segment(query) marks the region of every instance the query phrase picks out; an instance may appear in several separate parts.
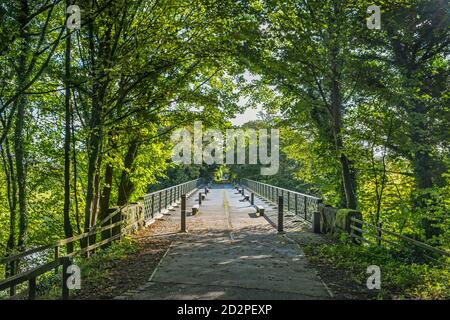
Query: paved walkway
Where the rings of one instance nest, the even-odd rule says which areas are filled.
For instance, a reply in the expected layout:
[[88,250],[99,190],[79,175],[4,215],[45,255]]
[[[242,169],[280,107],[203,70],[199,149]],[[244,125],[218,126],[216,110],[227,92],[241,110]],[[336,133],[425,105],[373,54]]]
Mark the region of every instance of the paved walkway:
[[[330,295],[324,285],[310,266],[297,244],[278,234],[270,221],[274,211],[265,209],[268,214],[266,218],[256,217],[254,208],[247,202],[240,201],[243,197],[230,187],[213,188],[201,206],[198,214],[187,218],[188,233],[173,243],[145,285],[119,298],[136,299],[285,299],[329,299]],[[179,219],[179,208],[171,214],[174,219]],[[189,209],[196,200],[191,198],[188,203]]]

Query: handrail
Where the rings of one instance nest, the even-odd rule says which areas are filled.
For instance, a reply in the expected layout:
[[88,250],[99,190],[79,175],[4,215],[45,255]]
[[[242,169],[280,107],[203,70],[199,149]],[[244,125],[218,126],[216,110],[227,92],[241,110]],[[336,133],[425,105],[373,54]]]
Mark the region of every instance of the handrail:
[[123,225],[123,221],[120,221],[103,227],[96,228],[91,231],[69,238],[58,240],[55,242],[55,246],[59,246],[66,245],[72,242],[86,238],[107,230],[109,230],[117,226]]
[[313,213],[318,210],[322,200],[321,198],[282,188],[250,179],[242,179],[241,183],[245,187],[251,190],[256,194],[273,202],[278,203],[278,200],[275,195],[275,190],[278,197],[279,196],[286,196],[286,201],[283,202],[283,211],[285,207],[287,212],[292,213],[310,223],[312,222]]
[[169,187],[159,190],[149,193],[144,195],[144,197],[146,196],[150,196],[150,195],[159,193],[163,192],[167,190],[173,189],[182,185],[187,185],[187,184],[199,181],[201,179],[194,179],[189,181],[173,186]]
[[198,185],[201,179],[195,179],[187,182],[170,187],[157,191],[147,194],[142,197],[144,205],[144,216],[146,217],[146,221],[153,219],[156,212],[161,214],[163,209],[167,209],[175,202],[181,199],[181,193],[188,193],[195,189]]
[[53,247],[53,245],[51,244],[46,244],[48,245],[44,245],[30,249],[26,251],[19,253],[15,255],[8,256],[6,257],[0,258],[0,264],[4,264],[9,263],[18,259],[20,259],[33,254],[47,250]]
[[23,273],[12,276],[6,279],[0,280],[0,291],[10,288],[12,286],[17,285],[21,283],[36,277],[51,270],[56,268],[61,265],[61,261],[58,259],[53,261],[52,261],[34,268]]
[[[385,233],[395,237],[400,238],[413,244],[423,248],[424,249],[449,257],[450,257],[450,252],[439,249],[422,242],[403,235],[387,230],[356,218],[352,217],[350,220],[353,222],[357,222],[371,227],[383,233]],[[384,241],[386,241],[383,239],[379,239]]]
[[93,226],[93,228],[96,228],[97,226],[101,226],[105,223],[107,222],[118,214],[120,211],[128,205],[123,205],[125,206],[117,207],[117,209],[113,212],[109,214],[109,215],[99,222],[98,221],[97,225]]
[[321,198],[314,196],[306,194],[300,192],[294,191],[280,187],[272,185],[257,181],[245,178],[242,180],[245,180],[263,185],[279,189],[290,193],[299,195],[305,197],[310,198],[316,200],[322,200]]

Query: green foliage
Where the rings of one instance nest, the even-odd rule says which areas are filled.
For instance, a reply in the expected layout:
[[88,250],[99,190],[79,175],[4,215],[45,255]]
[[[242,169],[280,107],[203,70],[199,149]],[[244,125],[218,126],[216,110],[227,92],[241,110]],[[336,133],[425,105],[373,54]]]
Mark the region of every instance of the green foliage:
[[357,246],[349,244],[327,244],[316,247],[308,247],[306,251],[314,261],[318,261],[343,272],[347,272],[354,281],[363,289],[366,285],[366,281],[368,276],[366,272],[368,266],[375,265],[379,266],[381,271],[381,286],[380,297],[386,299],[450,299],[450,273],[449,268],[445,265],[438,265],[418,264],[410,262],[410,256],[400,252],[388,250],[383,247],[375,247]]

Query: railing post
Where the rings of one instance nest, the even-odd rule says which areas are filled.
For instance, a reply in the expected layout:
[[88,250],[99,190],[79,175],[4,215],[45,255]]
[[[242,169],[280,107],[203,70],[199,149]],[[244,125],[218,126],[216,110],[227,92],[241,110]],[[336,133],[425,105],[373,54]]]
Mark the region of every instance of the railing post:
[[287,210],[289,213],[290,209],[290,193],[288,190],[287,195]]
[[304,219],[307,220],[308,220],[307,217],[307,197],[303,196],[304,198]]
[[35,277],[29,280],[28,289],[28,299],[31,300],[35,300],[36,296],[36,279]]
[[295,200],[294,198],[295,203],[294,208],[295,206],[295,215],[299,214],[298,213],[298,195],[296,192],[295,196]]
[[165,193],[164,199],[165,207],[163,208],[167,209],[168,205],[168,199],[167,194],[168,196],[168,191],[166,188]]
[[320,213],[318,212],[314,212],[313,215],[313,222],[312,220],[313,226],[313,232],[316,233],[320,233]]
[[203,193],[199,192],[199,195],[198,202],[200,206],[202,203],[202,194]]
[[[59,247],[57,243],[54,248],[54,257],[55,261],[57,261],[59,257]],[[58,274],[59,269],[57,266],[55,269],[55,274]]]
[[161,215],[162,209],[162,192],[158,192],[159,200],[159,208],[158,213],[160,213]]
[[[88,235],[86,238],[86,257],[89,258],[90,256],[89,245],[90,247],[90,239],[91,235],[89,234]],[[90,227],[87,229],[89,233],[91,232],[92,227]]]
[[181,197],[181,232],[185,233],[186,231],[186,196],[184,193]]
[[[122,214],[122,210],[120,209],[118,213],[112,217],[112,224],[119,222],[123,220]],[[112,237],[115,236],[121,232],[121,225],[114,227],[111,230],[111,235]]]
[[[10,269],[9,276],[14,276],[16,273],[17,268],[18,270],[18,261],[11,261],[10,265]],[[16,285],[13,285],[10,289],[9,293],[11,297],[16,295]]]
[[283,233],[283,196],[278,196],[278,233]]
[[153,194],[151,195],[152,207],[152,212],[151,210],[152,214],[152,218],[154,218],[155,204],[155,194]]
[[61,258],[63,259],[62,263],[63,267],[62,286],[62,299],[64,300],[68,300],[70,296],[70,294],[69,289],[67,284],[69,277],[67,270],[71,263],[69,258],[65,257],[67,258]]
[[252,206],[253,204],[254,206],[254,194],[255,193],[251,192],[251,202],[250,200]]

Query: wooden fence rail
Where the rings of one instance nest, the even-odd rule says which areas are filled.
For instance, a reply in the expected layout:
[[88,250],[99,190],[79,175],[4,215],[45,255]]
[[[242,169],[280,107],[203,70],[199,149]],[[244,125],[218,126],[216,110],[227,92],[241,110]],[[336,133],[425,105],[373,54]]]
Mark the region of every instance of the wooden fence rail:
[[[36,278],[54,269],[56,273],[61,265],[67,265],[74,256],[81,255],[85,255],[89,256],[89,253],[98,248],[103,247],[116,240],[120,239],[125,235],[136,229],[136,225],[144,223],[148,220],[154,218],[156,211],[152,210],[150,215],[143,215],[138,220],[127,219],[124,213],[133,211],[129,208],[140,207],[144,210],[149,209],[144,203],[138,203],[116,208],[112,208],[110,213],[87,232],[69,238],[58,240],[52,243],[27,250],[11,256],[0,258],[0,264],[9,265],[15,265],[14,271],[22,259],[39,254],[44,254],[53,248],[53,255],[52,260],[31,268],[32,269],[9,275],[6,279],[0,280],[0,291],[10,289],[10,297],[16,294],[16,286],[20,284],[28,281],[29,300],[36,297]],[[181,199],[182,192],[189,195],[196,191],[201,182],[201,179],[197,179],[175,186],[157,191],[145,196],[144,198],[158,199],[161,204],[164,203],[164,206],[160,205],[158,209],[161,212]],[[72,252],[63,254],[60,249],[70,243],[76,243],[80,241],[80,247]],[[63,287],[63,298],[67,298],[67,290]],[[101,240],[97,241],[99,235],[103,236]],[[63,267],[63,277],[65,276]],[[152,207],[154,210],[154,203]]]
[[[385,242],[393,246],[397,247],[401,249],[401,245],[394,241],[387,239],[384,234],[391,236],[394,238],[403,240],[413,245],[414,246],[419,247],[427,251],[443,256],[450,257],[450,252],[445,251],[422,242],[398,233],[391,231],[387,230],[387,228],[380,227],[370,223],[355,218],[351,218],[352,224],[350,227],[354,230],[359,231],[371,237],[375,238],[381,242]],[[371,241],[359,236],[352,235],[360,240],[367,241],[372,244],[374,244]],[[358,223],[367,228],[361,229],[354,226],[354,223]]]

